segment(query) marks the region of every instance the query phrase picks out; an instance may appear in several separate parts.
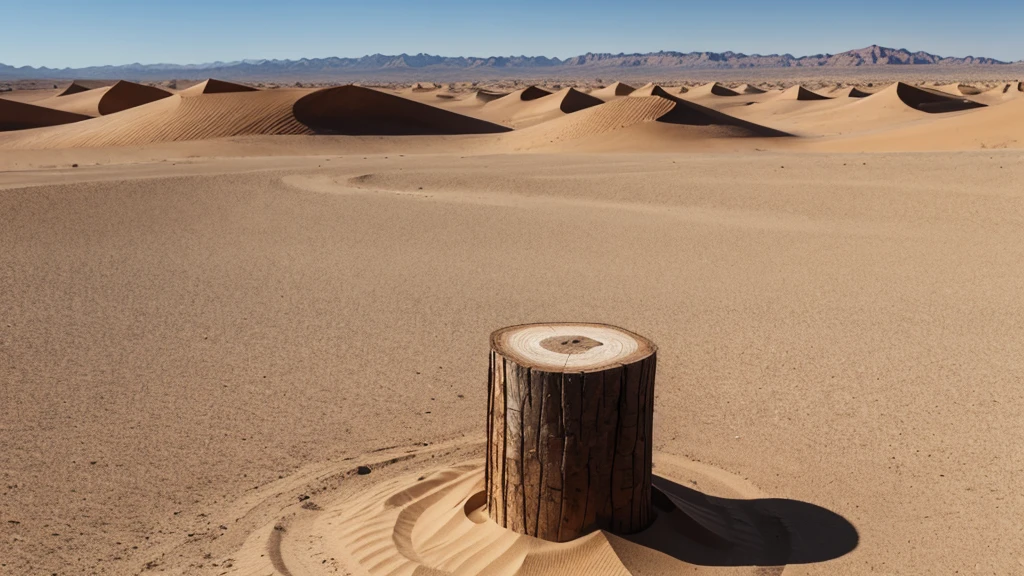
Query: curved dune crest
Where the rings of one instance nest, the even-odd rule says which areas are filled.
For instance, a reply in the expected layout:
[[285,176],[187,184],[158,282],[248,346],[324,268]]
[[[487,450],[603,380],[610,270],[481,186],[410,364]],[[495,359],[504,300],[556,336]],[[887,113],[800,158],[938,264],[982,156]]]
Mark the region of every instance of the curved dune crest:
[[498,92],[484,89],[476,90],[475,96],[476,100],[486,103],[502,98],[509,95],[509,93]]
[[521,149],[544,147],[550,144],[612,134],[633,127],[656,122],[662,125],[676,125],[679,129],[673,131],[671,137],[692,139],[789,136],[788,134],[736,118],[700,105],[673,97],[657,86],[654,95],[623,98],[529,128],[517,131],[507,138]]
[[936,85],[934,89],[955,96],[971,96],[980,94],[984,91],[976,86],[960,83],[951,83],[944,85]]
[[1019,88],[1019,83],[1008,83],[1001,86],[998,86],[971,97],[970,100],[991,106],[1018,99],[1024,96]]
[[301,89],[285,89],[232,93],[205,94],[189,97],[175,95],[114,115],[89,119],[72,125],[47,128],[22,135],[6,145],[15,148],[60,148],[118,146],[256,135],[307,135],[322,134],[377,135],[475,134],[505,132],[508,128],[367,88],[344,86],[319,90]]
[[871,95],[874,93],[863,91],[856,87],[845,87],[833,92],[836,97],[859,98],[863,98]]
[[784,90],[772,99],[786,100],[811,101],[830,100],[831,98],[810,90],[800,85],[795,85]]
[[930,113],[941,113],[959,111],[982,107],[986,105],[961,97],[957,97],[938,90],[914,86],[900,82],[891,86],[869,97],[870,98],[891,99],[895,97],[908,106],[917,110]]
[[538,98],[532,98],[524,101],[514,93],[485,105],[479,116],[489,121],[519,128],[529,126],[583,110],[590,107],[604,104],[603,100],[570,87]]
[[201,94],[207,94],[230,93],[257,91],[257,88],[245,85],[213,79],[211,78],[179,92],[179,95],[187,97],[195,96]]
[[[752,135],[767,137],[789,136],[789,134],[757,124],[743,120],[717,110],[674,96],[658,85],[651,84],[637,91],[636,96],[659,97],[675,104],[671,111],[657,119],[662,122],[700,126],[729,126],[746,130]],[[645,93],[640,94],[642,89]]]
[[61,125],[89,119],[87,116],[16,101],[0,99],[0,131],[10,131]]
[[694,96],[706,96],[710,95],[726,97],[739,96],[740,93],[725,86],[717,82],[712,82],[693,88],[688,91],[688,94]]
[[69,85],[56,96],[61,97],[76,94],[90,90],[91,88],[85,86],[77,81],[71,81],[73,82]]
[[516,101],[529,101],[538,99],[553,94],[547,90],[532,85],[525,88],[514,91],[503,96],[495,100],[503,101],[502,104],[507,104]]
[[295,101],[293,112],[296,120],[316,132],[349,135],[429,135],[477,134],[506,132],[508,128],[379,91],[352,85],[317,90]]
[[843,140],[838,140],[828,149],[840,151],[859,151],[863,150],[894,151],[989,149],[1024,148],[1024,138],[1019,127],[1024,125],[1024,98],[1017,98],[999,105],[989,107],[966,114],[939,116],[932,121],[912,123]]
[[636,97],[660,96],[671,100],[674,97],[666,90],[659,85],[653,83],[649,83],[633,91],[629,96]]
[[741,94],[762,94],[766,92],[765,90],[753,85],[749,84],[742,84],[734,90]]
[[596,90],[589,93],[593,96],[604,99],[605,98],[611,98],[629,95],[637,89],[632,86],[618,81],[610,85]]
[[173,95],[162,89],[121,80],[112,86],[93,89],[39,101],[38,105],[92,117],[112,114],[156,101]]

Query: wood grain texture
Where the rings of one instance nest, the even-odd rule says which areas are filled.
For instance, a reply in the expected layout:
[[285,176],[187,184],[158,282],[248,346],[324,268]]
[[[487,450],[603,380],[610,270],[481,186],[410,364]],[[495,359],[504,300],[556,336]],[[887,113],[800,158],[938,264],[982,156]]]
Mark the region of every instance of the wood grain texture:
[[[573,325],[580,339],[594,337],[599,343],[610,328],[640,341],[636,350],[626,345],[622,354],[629,362],[617,364],[615,354],[598,350],[594,354],[597,370],[592,370],[578,357],[574,368],[567,371],[552,370],[552,358],[546,351],[540,366],[530,365],[529,352],[505,350],[512,338],[492,337],[488,399],[486,482],[488,514],[496,523],[510,530],[552,541],[567,542],[598,529],[626,535],[646,528],[653,519],[650,508],[651,490],[651,431],[657,349],[650,342],[624,330],[602,326],[603,332],[587,332],[591,325]],[[571,333],[564,342],[554,342],[573,354],[582,347],[573,348]]]

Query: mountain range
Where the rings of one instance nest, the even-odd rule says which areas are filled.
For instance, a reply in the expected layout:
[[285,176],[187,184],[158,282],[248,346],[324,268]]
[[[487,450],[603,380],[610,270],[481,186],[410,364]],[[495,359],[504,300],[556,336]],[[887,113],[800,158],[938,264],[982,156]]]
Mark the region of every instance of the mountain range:
[[790,68],[844,68],[917,65],[936,66],[995,66],[1009,64],[992,58],[970,56],[959,58],[872,45],[865,48],[834,54],[820,54],[798,57],[788,54],[761,55],[732,52],[679,52],[669,51],[629,54],[589,53],[564,59],[535,56],[481,57],[449,57],[424,54],[392,56],[377,54],[354,58],[304,58],[296,60],[248,60],[185,65],[173,64],[143,64],[111,65],[76,68],[16,67],[0,64],[0,79],[120,79],[137,80],[196,79],[210,77],[229,79],[267,79],[316,80],[341,77],[388,78],[416,73],[423,75],[463,75],[515,73],[519,74],[540,73],[573,75],[622,71],[652,71]]

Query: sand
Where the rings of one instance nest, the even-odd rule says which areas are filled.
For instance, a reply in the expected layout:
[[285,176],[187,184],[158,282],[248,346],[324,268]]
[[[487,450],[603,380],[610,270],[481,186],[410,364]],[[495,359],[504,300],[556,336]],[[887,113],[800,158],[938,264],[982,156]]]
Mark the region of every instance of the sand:
[[154,87],[137,84],[125,81],[119,81],[115,85],[84,90],[75,89],[69,92],[67,90],[53,97],[33,102],[37,105],[93,117],[109,115],[157,101],[171,96],[170,92]]
[[[765,88],[705,86],[688,90],[614,85],[590,94],[572,87],[359,87],[260,89],[212,80],[120,111],[101,113],[109,87],[0,100],[54,118],[72,113],[43,104],[71,98],[84,113],[65,124],[0,132],[0,537],[0,574],[565,574],[847,574],[1014,573],[1024,568],[1024,504],[1017,486],[1024,460],[1020,443],[1021,295],[1024,92],[1009,82],[971,96],[909,85]],[[481,501],[488,333],[503,325],[566,319],[621,324],[659,345],[654,431],[657,522],[639,535],[592,534],[568,544],[550,544],[505,531],[487,519]]]

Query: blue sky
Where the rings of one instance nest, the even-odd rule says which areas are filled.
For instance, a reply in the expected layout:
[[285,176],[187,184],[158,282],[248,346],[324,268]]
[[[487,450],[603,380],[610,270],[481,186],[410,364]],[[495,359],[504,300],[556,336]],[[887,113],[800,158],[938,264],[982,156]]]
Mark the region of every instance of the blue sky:
[[1024,0],[842,2],[793,0],[670,1],[640,0],[497,0],[364,0],[360,2],[316,0],[0,0],[3,25],[0,34],[0,63],[55,67],[158,62],[192,63],[249,58],[355,57],[367,54],[427,53],[446,55],[540,55],[564,57],[588,52],[719,51],[807,54],[842,51],[875,43],[954,56],[977,55],[1009,60],[1024,60]]

